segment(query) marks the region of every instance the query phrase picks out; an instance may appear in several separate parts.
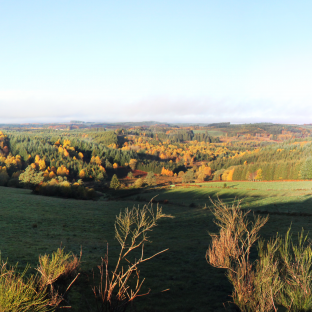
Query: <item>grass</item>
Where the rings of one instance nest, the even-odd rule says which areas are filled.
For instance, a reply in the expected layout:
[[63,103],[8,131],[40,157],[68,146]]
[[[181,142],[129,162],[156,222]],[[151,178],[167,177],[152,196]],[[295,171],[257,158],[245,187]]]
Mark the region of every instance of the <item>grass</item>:
[[[225,311],[223,303],[231,300],[230,295],[232,291],[223,270],[215,269],[208,265],[205,259],[205,253],[210,241],[208,233],[217,231],[209,209],[203,209],[205,204],[209,205],[209,196],[216,199],[217,195],[222,199],[230,202],[234,197],[245,198],[242,208],[271,213],[268,223],[261,229],[261,234],[265,239],[277,233],[285,234],[291,222],[293,233],[301,232],[301,226],[307,230],[311,227],[312,219],[300,214],[305,213],[312,213],[312,182],[227,182],[228,188],[223,189],[223,183],[212,182],[189,187],[147,192],[143,191],[139,197],[147,201],[157,194],[159,200],[167,199],[169,203],[163,205],[163,212],[175,216],[172,220],[163,219],[150,235],[152,242],[146,249],[146,256],[163,249],[170,248],[167,252],[142,265],[140,274],[146,278],[143,287],[147,290],[151,287],[151,295],[137,299],[137,311],[153,312],[162,311]],[[87,300],[92,306],[93,300],[91,286],[92,282],[92,269],[97,273],[97,268],[106,252],[106,243],[109,243],[110,262],[112,266],[119,253],[118,241],[114,237],[114,227],[115,217],[125,208],[145,204],[135,200],[135,196],[116,201],[82,201],[33,195],[27,190],[0,187],[0,226],[1,230],[0,247],[3,259],[8,258],[10,264],[18,262],[21,269],[29,263],[33,269],[37,266],[39,254],[51,254],[62,244],[66,251],[79,255],[82,245],[81,274],[71,289],[68,300],[73,307],[73,311],[87,311]],[[190,207],[193,202],[196,206]]]

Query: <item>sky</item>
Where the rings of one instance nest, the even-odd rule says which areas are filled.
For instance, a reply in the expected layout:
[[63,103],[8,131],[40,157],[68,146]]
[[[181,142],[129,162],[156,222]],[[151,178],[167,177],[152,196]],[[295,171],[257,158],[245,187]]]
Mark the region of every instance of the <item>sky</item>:
[[240,123],[263,122],[290,123],[312,123],[312,1],[264,0],[260,1],[238,0],[152,0],[83,1],[63,0],[44,1],[40,0],[0,0],[0,123],[47,122],[67,122],[74,120],[101,122],[144,121],[207,123],[222,122]]

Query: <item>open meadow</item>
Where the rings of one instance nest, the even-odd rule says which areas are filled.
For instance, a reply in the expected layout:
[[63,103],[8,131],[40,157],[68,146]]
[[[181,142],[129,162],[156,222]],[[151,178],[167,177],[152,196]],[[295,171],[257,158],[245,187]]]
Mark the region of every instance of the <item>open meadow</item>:
[[231,300],[231,289],[223,270],[215,269],[208,265],[205,259],[205,253],[210,241],[208,232],[218,231],[208,208],[211,204],[209,197],[214,200],[218,197],[227,203],[236,198],[243,199],[242,207],[266,214],[270,214],[269,220],[260,233],[266,238],[273,236],[278,232],[284,234],[291,224],[294,234],[303,228],[308,231],[312,222],[312,181],[302,182],[229,182],[224,189],[224,183],[212,183],[193,184],[189,186],[169,189],[142,190],[142,194],[120,200],[110,200],[86,201],[33,195],[30,190],[0,187],[1,206],[0,213],[0,225],[1,229],[0,244],[2,259],[8,259],[10,264],[18,263],[21,270],[29,263],[33,269],[37,264],[39,254],[51,253],[61,245],[78,255],[82,246],[82,259],[81,274],[72,288],[68,299],[74,311],[86,311],[94,302],[90,286],[93,282],[92,268],[97,275],[97,268],[106,252],[106,243],[109,242],[109,264],[113,264],[118,252],[118,243],[114,237],[114,218],[122,209],[136,205],[141,206],[155,196],[157,201],[166,201],[162,204],[164,213],[171,214],[175,218],[161,220],[158,226],[150,234],[152,244],[146,248],[146,255],[168,248],[170,250],[141,265],[141,276],[146,278],[142,292],[151,288],[151,294],[136,301],[136,311],[224,311],[223,303]]

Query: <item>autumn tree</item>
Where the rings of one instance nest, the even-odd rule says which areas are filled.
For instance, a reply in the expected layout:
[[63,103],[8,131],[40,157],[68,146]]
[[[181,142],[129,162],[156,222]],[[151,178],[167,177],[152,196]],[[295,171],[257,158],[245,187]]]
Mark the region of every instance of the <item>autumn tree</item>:
[[69,174],[69,170],[63,165],[61,165],[61,166],[57,168],[57,175],[60,176],[65,176]]
[[262,178],[262,169],[261,168],[256,171],[256,175],[255,180],[260,180],[261,182]]
[[163,166],[161,173],[161,175],[165,175],[171,177],[175,174],[172,173],[174,172],[168,169],[165,169]]
[[24,173],[20,174],[19,178],[20,182],[24,183],[27,187],[29,187],[33,188],[37,185],[44,181],[44,173],[39,171],[35,168],[33,166],[29,165],[26,169]]
[[137,160],[135,159],[131,159],[129,163],[129,166],[133,172],[136,168],[137,162]]

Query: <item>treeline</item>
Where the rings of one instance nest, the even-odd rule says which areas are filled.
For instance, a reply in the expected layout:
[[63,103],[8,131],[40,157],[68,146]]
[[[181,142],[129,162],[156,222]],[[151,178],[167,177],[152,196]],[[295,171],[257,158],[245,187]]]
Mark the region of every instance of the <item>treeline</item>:
[[290,142],[279,144],[269,145],[265,147],[259,148],[259,152],[251,152],[247,150],[242,156],[229,158],[219,158],[212,162],[210,165],[213,170],[219,170],[223,168],[227,168],[233,166],[242,165],[246,162],[248,164],[259,164],[265,162],[270,162],[287,161],[285,162],[293,161],[304,160],[312,154],[312,144],[311,140],[306,142]]
[[236,166],[234,172],[232,180],[255,180],[257,176],[257,171],[261,168],[261,176],[256,180],[264,180],[268,181],[279,180],[297,180],[302,178],[300,173],[303,165],[306,161],[298,161],[295,160],[291,161],[282,161],[265,163],[257,164],[244,165]]
[[244,181],[249,180],[253,181],[257,180],[259,181],[263,180],[266,181],[289,180],[312,179],[312,157],[310,156],[305,159],[299,160],[286,161],[268,162],[248,164],[228,167],[227,169],[221,169],[214,172],[214,180],[219,180],[230,181],[234,180],[239,181]]
[[149,172],[153,172],[157,174],[161,174],[163,168],[164,168],[174,172],[172,173],[178,173],[181,171],[186,171],[183,161],[178,163],[172,162],[156,161],[152,161],[144,160],[138,162],[136,168],[139,170]]
[[208,132],[196,132],[195,134],[193,130],[173,130],[168,133],[157,133],[157,138],[163,141],[170,140],[172,144],[173,143],[185,142],[190,141],[196,141],[208,143],[219,143],[220,141],[218,137],[215,137],[209,136]]

